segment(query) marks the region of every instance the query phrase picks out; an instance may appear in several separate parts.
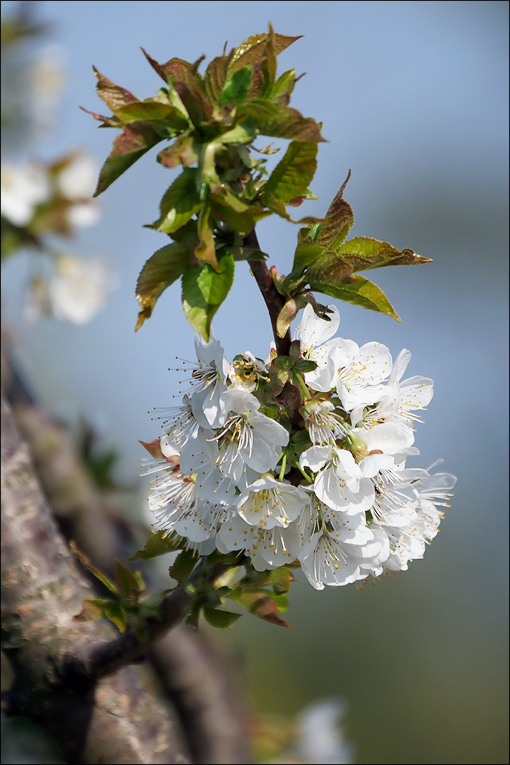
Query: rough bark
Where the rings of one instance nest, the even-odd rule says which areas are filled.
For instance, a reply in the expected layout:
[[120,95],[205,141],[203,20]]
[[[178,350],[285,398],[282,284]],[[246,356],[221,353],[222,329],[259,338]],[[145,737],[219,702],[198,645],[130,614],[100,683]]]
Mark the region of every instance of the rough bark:
[[51,732],[70,763],[185,763],[184,748],[170,715],[143,687],[132,669],[126,668],[111,677],[92,683],[66,679],[64,658],[73,654],[77,646],[87,650],[99,642],[112,640],[115,631],[105,622],[81,623],[72,619],[81,609],[81,601],[92,594],[55,523],[45,498],[35,478],[28,448],[21,439],[11,411],[2,394],[1,410],[2,416],[2,624],[3,648],[14,669],[16,680],[9,697],[10,711],[26,715],[39,722]]

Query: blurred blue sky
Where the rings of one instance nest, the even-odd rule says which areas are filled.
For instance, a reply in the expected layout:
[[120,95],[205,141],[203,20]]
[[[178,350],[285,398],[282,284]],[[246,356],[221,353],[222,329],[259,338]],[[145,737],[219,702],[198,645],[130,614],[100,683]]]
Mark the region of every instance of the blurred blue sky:
[[[296,86],[293,106],[322,122],[327,143],[320,146],[319,167],[311,188],[320,199],[301,208],[304,214],[323,214],[350,169],[353,173],[345,194],[357,217],[352,234],[374,236],[434,259],[433,265],[376,271],[370,277],[384,289],[403,323],[341,303],[340,334],[362,343],[378,339],[396,354],[405,346],[414,354],[407,373],[433,377],[436,392],[415,442],[423,454],[413,463],[423,467],[444,456],[444,469],[458,476],[456,495],[440,535],[424,559],[402,577],[394,577],[359,595],[343,589],[316,594],[298,583],[290,616],[295,631],[281,635],[245,618],[229,638],[240,649],[248,644],[247,672],[259,707],[271,678],[278,675],[268,708],[286,705],[290,712],[317,695],[345,694],[352,705],[352,734],[363,739],[368,710],[385,702],[370,730],[382,737],[377,756],[366,742],[356,741],[362,762],[505,762],[506,595],[508,507],[508,380],[507,363],[508,177],[508,3],[499,2],[143,2],[37,2],[38,17],[55,23],[51,41],[66,64],[67,86],[54,131],[39,146],[38,155],[48,159],[79,144],[103,162],[115,132],[101,129],[78,106],[105,112],[96,96],[91,65],[141,98],[152,96],[161,84],[139,50],[142,45],[155,59],[215,57],[227,39],[229,47],[273,24],[277,32],[305,36],[279,57],[279,72],[292,67],[307,74]],[[82,234],[75,250],[105,256],[120,275],[120,284],[105,312],[81,329],[49,321],[30,328],[21,323],[20,295],[29,273],[27,258],[14,260],[5,267],[2,295],[4,322],[14,328],[19,360],[35,390],[51,411],[72,418],[85,411],[102,424],[106,440],[122,450],[121,477],[132,482],[141,454],[137,439],[157,436],[146,410],[172,404],[180,375],[168,371],[177,357],[193,358],[193,333],[184,320],[177,286],[164,293],[151,318],[135,336],[134,282],[145,260],[165,242],[162,235],[141,227],[155,219],[159,200],[174,176],[149,153],[102,195],[102,223]],[[229,357],[247,349],[265,358],[271,336],[263,303],[245,265],[241,262],[233,290],[215,318],[214,328]],[[261,245],[281,272],[290,269],[298,228],[278,219],[259,224]],[[319,655],[332,649],[342,657],[332,670]],[[383,735],[385,724],[400,732],[398,741]]]

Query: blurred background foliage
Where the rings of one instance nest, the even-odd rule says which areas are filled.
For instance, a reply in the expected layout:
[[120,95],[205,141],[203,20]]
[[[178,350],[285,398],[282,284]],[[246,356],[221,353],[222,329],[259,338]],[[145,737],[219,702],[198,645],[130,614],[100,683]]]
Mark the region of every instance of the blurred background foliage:
[[[211,57],[273,23],[276,32],[306,36],[281,55],[280,68],[308,72],[295,88],[293,106],[324,123],[318,170],[312,188],[320,201],[304,203],[302,214],[323,214],[350,168],[353,172],[346,195],[357,216],[352,234],[369,234],[435,260],[421,269],[385,269],[374,276],[402,318],[402,323],[342,303],[340,334],[359,343],[380,340],[396,355],[403,346],[413,351],[409,373],[433,377],[436,393],[416,440],[423,467],[444,456],[444,469],[458,476],[455,498],[433,546],[408,571],[357,591],[351,587],[314,592],[301,576],[292,589],[288,618],[294,630],[278,630],[245,615],[230,632],[211,635],[234,652],[254,710],[267,715],[294,715],[306,704],[326,696],[342,696],[350,707],[343,726],[358,763],[503,763],[508,761],[508,613],[507,604],[508,460],[507,285],[508,263],[508,3],[502,2],[265,2],[236,4],[228,2],[38,2],[35,23],[49,26],[47,37],[30,38],[29,55],[43,49],[60,62],[68,85],[57,107],[52,107],[53,129],[38,132],[36,154],[45,161],[76,146],[89,150],[100,163],[110,150],[111,133],[97,130],[77,105],[98,110],[92,66],[144,99],[159,85],[138,48],[142,45],[154,59]],[[14,342],[17,362],[45,409],[79,430],[83,414],[102,437],[103,451],[116,450],[115,479],[132,485],[142,451],[137,438],[152,440],[159,432],[146,413],[155,406],[170,406],[180,387],[175,357],[193,357],[193,333],[182,317],[178,289],[165,293],[152,320],[135,335],[135,281],[145,260],[160,244],[160,236],[141,227],[154,219],[160,197],[175,176],[148,154],[104,196],[102,222],[83,232],[73,249],[105,255],[121,280],[105,311],[79,329],[50,319],[31,327],[23,323],[23,297],[30,274],[27,256],[8,260],[2,272],[3,324]],[[229,358],[247,349],[264,358],[271,338],[264,305],[244,263],[239,265],[240,276],[213,324]],[[272,218],[258,225],[260,244],[281,272],[289,271],[298,228]],[[131,515],[149,522],[144,499],[146,485],[131,500]],[[24,159],[23,142],[4,146],[4,159]],[[33,91],[27,84],[17,93],[25,109]],[[16,5],[3,1],[3,15]]]

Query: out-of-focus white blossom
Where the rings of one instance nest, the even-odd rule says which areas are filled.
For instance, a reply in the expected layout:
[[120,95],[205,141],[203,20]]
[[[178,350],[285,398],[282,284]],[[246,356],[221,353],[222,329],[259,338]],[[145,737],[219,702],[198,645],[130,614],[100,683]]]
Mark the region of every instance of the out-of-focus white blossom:
[[27,162],[21,165],[3,164],[1,170],[1,214],[13,224],[20,227],[27,225],[34,215],[36,207],[50,198],[51,192],[51,183],[45,168],[42,164],[34,162]]
[[110,268],[98,258],[88,259],[63,254],[54,259],[55,273],[47,279],[40,277],[33,280],[29,286],[25,304],[25,319],[33,322],[45,316],[52,316],[58,319],[76,324],[86,324],[104,307],[110,291],[116,286],[116,280]]
[[345,741],[339,726],[345,715],[346,709],[345,703],[340,698],[319,699],[303,709],[297,718],[298,736],[296,747],[298,755],[302,757],[302,761],[311,765],[350,765],[354,760],[354,747],[349,743]]

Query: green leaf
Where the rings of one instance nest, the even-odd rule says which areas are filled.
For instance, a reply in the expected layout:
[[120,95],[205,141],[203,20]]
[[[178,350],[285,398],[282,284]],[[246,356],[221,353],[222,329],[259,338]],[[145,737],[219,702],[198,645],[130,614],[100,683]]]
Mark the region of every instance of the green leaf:
[[148,123],[140,122],[125,126],[123,132],[115,139],[112,151],[101,169],[97,187],[93,196],[96,197],[107,188],[135,162],[152,147],[162,140],[162,136]]
[[421,257],[408,248],[400,251],[389,243],[366,237],[356,237],[344,243],[338,250],[338,254],[352,265],[354,271],[358,271],[387,266],[402,265],[411,265],[432,262],[430,258]]
[[164,233],[172,233],[186,223],[202,206],[197,186],[198,170],[194,168],[184,168],[182,172],[164,194],[160,204],[160,219],[151,225]]
[[283,594],[289,591],[291,586],[292,578],[290,570],[287,567],[283,566],[271,571],[269,575],[271,586],[276,594]]
[[175,106],[158,101],[152,100],[130,103],[116,110],[116,115],[120,118],[123,123],[127,123],[139,121],[160,121],[172,129],[179,132],[186,130],[190,123],[186,120]]
[[267,622],[280,626],[290,628],[290,626],[280,615],[280,608],[277,601],[282,603],[281,608],[284,609],[283,601],[279,600],[283,596],[277,596],[266,590],[244,590],[240,588],[232,592],[229,597],[239,604],[250,613],[259,618]]
[[233,209],[228,199],[215,195],[211,200],[212,211],[217,219],[224,222],[242,236],[246,236],[255,226],[258,221],[270,215],[270,211],[254,206],[246,206],[246,209],[237,211]]
[[324,248],[331,250],[336,250],[344,240],[354,221],[354,217],[352,209],[348,203],[343,198],[343,193],[351,175],[350,169],[347,177],[332,202],[328,210],[317,237],[316,242]]
[[285,154],[274,170],[262,189],[262,199],[265,203],[274,199],[286,202],[295,198],[305,192],[316,171],[317,165],[316,157],[318,148],[316,142],[294,141],[289,145]]
[[352,264],[337,253],[327,251],[317,258],[314,262],[308,269],[306,275],[309,283],[327,283],[337,285],[351,283],[352,275],[354,269]]
[[181,586],[187,581],[198,560],[197,556],[191,550],[182,550],[177,557],[173,564],[170,566],[169,571],[170,576],[177,581],[178,585]]
[[229,611],[216,609],[206,605],[203,609],[204,617],[210,625],[216,628],[223,629],[231,627],[241,616],[241,614],[234,613]]
[[82,610],[80,613],[73,616],[73,621],[79,622],[84,621],[97,620],[103,617],[104,611],[104,605],[112,602],[111,600],[102,598],[96,598],[92,599],[86,599],[82,601]]
[[80,561],[84,567],[85,567],[99,580],[112,592],[119,596],[120,593],[118,587],[105,575],[98,569],[91,565],[90,561],[86,555],[80,551],[74,541],[70,541],[69,546],[72,552]]
[[104,616],[114,623],[116,625],[120,632],[124,632],[126,627],[126,614],[120,603],[113,601],[109,601],[103,608]]
[[[239,246],[236,245],[225,248],[225,252],[232,255],[235,261],[250,260],[258,260],[263,261],[268,258],[268,254],[261,251],[261,250],[254,248]],[[223,250],[217,253],[219,255]]]
[[138,591],[145,588],[144,587],[140,588],[140,580],[123,564],[117,560],[115,562],[115,577],[126,597],[130,597],[133,590]]
[[290,100],[290,97],[295,86],[296,80],[296,73],[295,69],[291,69],[282,74],[274,83],[269,96],[270,100],[277,104],[287,106]]
[[132,557],[127,560],[130,562],[140,559],[145,560],[149,560],[158,556],[179,550],[184,546],[185,540],[175,534],[169,534],[163,530],[159,530],[151,535],[147,540],[143,549],[136,552]]
[[197,230],[200,242],[195,251],[196,258],[202,263],[211,265],[217,273],[221,271],[221,269],[216,258],[215,241],[212,226],[212,217],[210,204],[208,202],[203,205],[198,218]]
[[146,319],[150,317],[157,301],[165,289],[181,276],[189,261],[189,253],[185,246],[177,243],[172,243],[155,252],[143,267],[138,278],[136,288],[136,298],[142,309],[139,313],[135,328],[136,332]]
[[261,134],[299,141],[316,142],[321,142],[325,140],[321,134],[319,125],[311,118],[306,118],[297,110],[287,106],[282,106],[263,99],[253,99],[242,106],[238,113],[242,119],[250,119],[259,130]]
[[306,267],[313,263],[322,253],[324,248],[313,240],[310,234],[310,227],[300,229],[298,233],[298,243],[294,255],[293,269],[292,273],[296,275]]
[[215,271],[210,265],[200,266],[192,266],[185,271],[182,281],[182,299],[184,312],[189,323],[208,341],[209,339],[211,320],[221,304],[226,297],[233,282],[235,265],[233,256],[227,252],[218,260],[220,272]]
[[240,105],[245,101],[250,85],[253,73],[253,66],[244,66],[235,70],[231,76],[227,79],[220,95],[220,105],[226,105],[231,104]]
[[217,140],[223,144],[228,145],[242,145],[250,143],[256,137],[256,131],[252,124],[246,124],[238,123],[235,127],[219,136]]
[[120,109],[129,104],[140,102],[139,99],[127,90],[117,85],[107,78],[102,75],[94,66],[93,71],[97,78],[97,94],[109,107],[114,114]]
[[367,309],[383,313],[390,316],[400,322],[400,318],[382,290],[378,286],[361,276],[355,275],[351,277],[353,283],[337,285],[324,283],[310,283],[310,289],[353,304],[361,306]]

